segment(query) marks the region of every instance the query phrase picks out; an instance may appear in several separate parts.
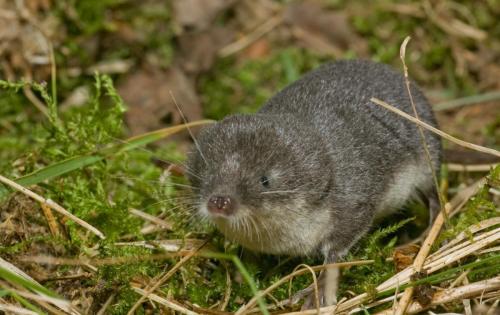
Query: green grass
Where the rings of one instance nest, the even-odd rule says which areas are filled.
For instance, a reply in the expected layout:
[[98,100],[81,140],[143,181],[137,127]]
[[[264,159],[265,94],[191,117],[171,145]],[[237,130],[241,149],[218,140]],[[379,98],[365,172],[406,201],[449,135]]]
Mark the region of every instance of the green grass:
[[[30,186],[43,196],[61,204],[74,214],[101,230],[106,236],[106,240],[100,240],[71,221],[63,223],[67,238],[57,238],[47,235],[34,237],[0,248],[0,254],[13,259],[33,251],[39,243],[63,248],[63,258],[90,254],[96,259],[115,257],[129,257],[134,263],[100,266],[93,276],[81,282],[77,288],[87,292],[100,288],[94,299],[105,300],[111,291],[117,294],[108,311],[113,314],[125,314],[139,297],[130,287],[130,281],[148,282],[174,265],[178,259],[171,258],[155,261],[134,261],[161,251],[134,247],[115,246],[127,234],[138,240],[193,238],[208,239],[213,255],[194,257],[175,274],[161,289],[165,295],[172,294],[172,298],[208,307],[221,301],[225,293],[227,272],[232,278],[232,291],[227,309],[234,312],[258,290],[262,290],[289,273],[300,263],[322,264],[319,258],[291,258],[256,254],[226,242],[220,233],[209,227],[197,224],[190,213],[173,199],[185,194],[174,183],[187,183],[184,179],[172,177],[161,183],[163,170],[150,161],[152,157],[176,161],[185,160],[175,142],[153,147],[147,144],[158,138],[144,137],[132,147],[124,146],[120,139],[127,139],[123,118],[126,107],[113,86],[114,77],[84,75],[72,78],[66,70],[70,65],[89,66],[99,61],[129,58],[140,64],[147,54],[155,56],[160,68],[166,68],[173,60],[175,45],[170,8],[162,4],[149,4],[138,9],[121,0],[93,1],[69,1],[76,12],[76,19],[57,3],[54,9],[68,34],[56,54],[58,67],[57,98],[62,99],[78,86],[85,85],[92,86],[92,97],[84,106],[61,111],[57,108],[54,93],[41,84],[31,85],[34,91],[50,108],[48,117],[41,115],[19,90],[26,84],[0,81],[0,174]],[[218,60],[211,71],[200,76],[198,83],[206,117],[216,120],[235,112],[251,113],[257,110],[270,96],[305,72],[333,59],[301,48],[276,46],[267,55],[255,60],[240,60],[234,57]],[[478,80],[475,73],[457,75],[446,33],[427,21],[416,17],[396,18],[375,5],[364,15],[352,16],[350,22],[356,32],[366,39],[373,59],[400,66],[398,56],[401,40],[420,26],[427,36],[412,39],[409,50],[423,47],[409,67],[421,67],[428,74],[427,78],[415,76],[424,87],[445,87],[452,95],[473,94]],[[346,260],[375,259],[375,264],[348,268],[344,272],[340,293],[372,291],[375,287],[394,273],[395,267],[384,259],[390,257],[398,239],[409,229],[417,231],[425,228],[426,219],[416,205],[407,209],[403,216],[395,216],[372,230],[347,256]],[[495,205],[485,188],[466,204],[465,210],[448,222],[436,245],[450,239],[472,224],[498,215]],[[492,9],[498,2],[463,3],[476,19],[479,26],[487,30],[492,38],[500,33],[497,22],[499,12]],[[139,234],[144,220],[129,215],[128,208],[136,208],[153,215],[165,214],[174,224],[174,230],[151,235]],[[485,265],[476,266],[473,257],[464,259],[461,267],[475,267],[470,280],[480,280],[498,273],[497,259],[491,253]],[[149,35],[129,43],[119,40],[120,23],[126,22],[134,29]],[[5,210],[17,194],[0,185],[0,207]],[[295,292],[309,285],[311,277],[306,274],[294,279],[291,291]],[[496,123],[485,127],[484,136],[491,145],[496,145],[495,132]],[[3,289],[0,294],[14,299],[29,309],[38,307]],[[100,42],[102,50],[98,52],[80,48],[91,39]],[[65,296],[57,282],[47,281],[43,289]],[[490,173],[490,185],[500,187],[500,166]],[[288,297],[288,289],[285,284],[272,293],[280,301]],[[343,9],[349,6],[348,1],[327,1],[332,8]],[[7,281],[31,288],[2,271],[0,276]],[[437,282],[462,269],[437,274]],[[54,272],[73,272],[72,266],[59,266]],[[453,185],[458,185],[464,178],[450,176]],[[477,49],[476,43],[464,41],[464,45]],[[27,226],[34,220],[28,213],[25,217]],[[416,216],[412,222],[406,222],[403,217]],[[274,302],[266,296],[263,302],[270,304]],[[387,30],[391,30],[389,38],[382,36]]]

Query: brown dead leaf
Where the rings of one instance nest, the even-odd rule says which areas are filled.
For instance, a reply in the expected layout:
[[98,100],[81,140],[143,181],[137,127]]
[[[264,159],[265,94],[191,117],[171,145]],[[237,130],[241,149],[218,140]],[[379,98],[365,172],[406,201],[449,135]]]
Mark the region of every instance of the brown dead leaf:
[[393,255],[393,259],[396,269],[398,272],[403,270],[407,267],[411,265],[420,248],[418,245],[414,244],[408,244],[408,245],[398,248],[394,251]]
[[182,33],[185,31],[199,31],[208,29],[218,14],[222,11],[230,7],[235,1],[233,0],[213,0],[209,1],[203,0],[173,0],[172,5],[174,21],[178,33]]
[[191,33],[186,33],[180,36],[178,40],[180,50],[179,59],[183,69],[190,74],[197,74],[209,70],[215,61],[217,52],[223,47],[231,42],[235,36],[233,30],[227,27],[214,27],[203,32]]
[[312,0],[300,2],[294,2],[287,7],[285,13],[285,21],[292,26],[294,36],[308,48],[315,50],[321,53],[332,54],[338,56],[343,52],[349,49],[356,51],[360,56],[365,56],[368,50],[366,42],[362,39],[353,31],[348,22],[348,15],[344,12],[335,12],[324,8],[319,1]]
[[242,52],[242,58],[247,59],[259,59],[269,55],[270,51],[271,51],[271,47],[268,40],[264,39],[260,39],[252,44]]
[[172,98],[172,94],[189,122],[203,118],[199,99],[195,91],[193,80],[187,77],[179,68],[174,66],[167,70],[166,72],[155,69],[142,69],[128,76],[124,82],[119,85],[118,89],[120,94],[128,105],[129,109],[126,115],[126,121],[133,135],[139,134],[154,130],[159,129],[168,125],[173,125],[183,123],[182,117],[176,107]]

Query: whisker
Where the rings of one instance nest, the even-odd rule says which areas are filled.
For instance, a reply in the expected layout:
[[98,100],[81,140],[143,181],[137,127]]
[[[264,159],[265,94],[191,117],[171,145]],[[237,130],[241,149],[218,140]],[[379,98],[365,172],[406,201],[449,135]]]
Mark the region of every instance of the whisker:
[[110,176],[110,178],[119,179],[125,179],[154,184],[158,184],[159,186],[164,187],[174,186],[188,188],[195,190],[199,190],[199,188],[188,184],[183,184],[171,182],[172,181],[167,182],[163,182],[159,180],[150,180],[133,177],[125,176]]
[[[157,160],[166,164],[172,164],[181,165],[184,169],[185,172],[190,174],[199,179],[201,179],[200,175],[195,173],[192,169],[189,168],[186,164],[179,160],[175,161],[171,160],[169,160],[156,156],[156,153],[151,150],[148,149],[143,147],[137,147],[133,149],[136,150],[140,150],[144,152],[149,153]],[[111,136],[109,137],[114,140],[123,144],[129,143],[127,141]]]
[[205,165],[208,165],[208,163],[200,147],[198,142],[191,131],[191,130],[187,125],[187,120],[179,106],[172,92],[173,91],[169,91],[171,97],[184,122],[186,125],[186,127],[197,149],[205,163]]

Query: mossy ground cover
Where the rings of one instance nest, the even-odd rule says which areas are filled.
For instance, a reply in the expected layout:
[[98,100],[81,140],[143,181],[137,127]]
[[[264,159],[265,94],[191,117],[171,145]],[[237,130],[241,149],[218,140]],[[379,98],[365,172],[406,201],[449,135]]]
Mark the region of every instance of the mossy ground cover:
[[[321,265],[318,258],[291,258],[256,254],[228,242],[212,227],[198,221],[190,206],[186,180],[168,172],[153,161],[160,160],[181,164],[186,157],[175,140],[159,145],[150,145],[113,154],[87,165],[29,186],[34,191],[63,205],[67,210],[103,232],[107,239],[100,239],[73,222],[56,214],[60,235],[52,234],[39,204],[5,187],[0,187],[0,256],[27,272],[46,288],[71,301],[90,314],[96,313],[112,295],[112,301],[105,310],[110,314],[126,314],[140,297],[131,287],[138,284],[144,287],[172,268],[180,260],[178,256],[153,258],[166,253],[160,248],[119,244],[134,241],[184,240],[195,239],[207,241],[206,249],[226,256],[196,255],[189,260],[160,287],[159,292],[193,309],[216,309],[226,303],[225,311],[235,311],[254,296],[246,274],[260,291],[290,273],[298,264]],[[68,26],[61,50],[55,50],[59,77],[54,91],[51,85],[39,85],[32,89],[50,111],[48,117],[41,114],[24,95],[20,81],[3,82],[0,97],[0,175],[16,179],[65,160],[90,155],[128,138],[124,117],[127,107],[113,86],[120,76],[82,74],[76,77],[67,74],[72,64],[89,65],[108,58],[144,59],[144,54],[160,59],[159,67],[168,67],[175,55],[176,44],[171,24],[172,12],[168,7],[155,3],[140,10],[123,1],[71,2],[70,7],[54,6],[55,15]],[[304,73],[332,58],[310,50],[278,43],[268,55],[250,61],[233,57],[217,60],[212,69],[199,77],[198,86],[205,116],[213,120],[235,112],[253,112],[272,94]],[[396,19],[381,5],[375,5],[369,17],[361,15],[350,19],[353,28],[366,40],[373,59],[397,65],[400,41],[421,22],[433,36],[416,38],[418,58],[411,58],[415,77],[427,88],[441,87],[446,95],[474,94],[480,78],[474,71],[458,74],[453,71],[456,61],[450,59],[451,45],[444,39],[448,34],[420,16]],[[416,235],[425,228],[426,218],[421,206],[414,205],[376,226],[351,252],[345,260],[375,260],[372,264],[346,268],[341,285],[341,296],[370,292],[396,272],[395,265],[387,261],[392,255],[399,239]],[[448,220],[435,246],[443,244],[474,224],[489,218],[498,217],[498,200],[488,189],[499,189],[500,167],[490,172],[488,185],[472,198],[458,215]],[[478,26],[493,37],[500,32],[494,21],[499,15],[495,1],[483,1],[477,5],[465,4],[461,12],[470,12]],[[132,47],[112,36],[118,24],[124,20],[145,31],[140,44]],[[90,86],[91,96],[82,106],[59,109],[57,101],[82,84]],[[137,209],[172,224],[172,228],[145,233],[145,220],[131,214],[130,209]],[[23,261],[23,257],[47,256],[90,260],[89,265],[47,264]],[[498,275],[498,259],[472,270],[470,281],[485,279]],[[447,175],[442,178],[453,189],[479,176],[471,174]],[[26,303],[3,284],[0,293],[1,299],[30,308],[35,302]],[[482,128],[485,142],[496,145],[498,120]],[[269,305],[288,298],[289,288],[284,284],[264,300]],[[293,280],[291,292],[296,292],[310,284],[311,276],[306,274]],[[359,6],[340,1],[325,1],[333,8],[357,12]],[[96,38],[103,42],[100,51],[79,50],[81,44]],[[147,301],[136,311],[140,314],[161,313]],[[464,266],[476,262],[476,256],[459,261]],[[466,39],[463,45],[469,47],[484,46]],[[450,279],[444,276],[434,284],[445,286]],[[481,255],[480,259],[495,258],[494,252]],[[235,266],[234,257],[244,265],[244,270]],[[352,51],[346,51],[344,57],[355,57]],[[447,308],[461,309],[460,302]],[[109,38],[117,40],[118,45],[110,45]],[[499,44],[493,40],[485,46]],[[108,263],[91,264],[111,259]]]

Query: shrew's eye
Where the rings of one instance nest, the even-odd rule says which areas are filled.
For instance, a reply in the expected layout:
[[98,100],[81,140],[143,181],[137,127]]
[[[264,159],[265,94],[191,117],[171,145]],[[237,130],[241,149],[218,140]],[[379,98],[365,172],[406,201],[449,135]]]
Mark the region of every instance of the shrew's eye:
[[262,176],[260,179],[260,183],[261,183],[263,187],[268,188],[269,188],[270,184],[270,180],[266,176]]

